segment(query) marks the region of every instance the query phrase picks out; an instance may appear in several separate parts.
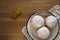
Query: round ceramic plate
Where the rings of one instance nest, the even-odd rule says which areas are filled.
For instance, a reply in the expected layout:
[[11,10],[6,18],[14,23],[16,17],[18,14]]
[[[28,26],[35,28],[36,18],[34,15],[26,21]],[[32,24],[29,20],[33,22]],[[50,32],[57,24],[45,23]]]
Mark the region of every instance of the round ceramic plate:
[[[32,28],[30,23],[30,19],[34,16],[36,15],[40,15],[46,17],[51,14],[48,14],[50,13],[44,10],[40,10],[42,11],[38,11],[32,14],[29,18],[27,22],[26,27],[27,32],[32,39],[33,40],[41,40],[37,38],[39,37],[37,35],[33,35],[33,32],[35,32]],[[53,28],[51,35],[47,40],[54,40],[56,38],[59,31],[59,29],[58,22],[56,26],[54,29]]]

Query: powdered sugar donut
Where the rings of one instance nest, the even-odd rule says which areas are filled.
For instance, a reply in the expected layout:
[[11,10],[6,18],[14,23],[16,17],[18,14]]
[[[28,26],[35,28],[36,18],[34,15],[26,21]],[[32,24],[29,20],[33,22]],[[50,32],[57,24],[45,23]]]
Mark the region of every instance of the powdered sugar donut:
[[47,39],[49,37],[50,33],[49,29],[48,28],[43,26],[44,27],[40,28],[37,32],[38,36],[42,39]]
[[57,19],[53,16],[50,16],[46,18],[46,25],[50,28],[54,28],[55,27],[57,23]]
[[43,17],[42,17],[38,15],[37,15],[32,18],[32,23],[36,29],[37,28],[38,28],[42,26],[43,24],[44,26],[44,21]]

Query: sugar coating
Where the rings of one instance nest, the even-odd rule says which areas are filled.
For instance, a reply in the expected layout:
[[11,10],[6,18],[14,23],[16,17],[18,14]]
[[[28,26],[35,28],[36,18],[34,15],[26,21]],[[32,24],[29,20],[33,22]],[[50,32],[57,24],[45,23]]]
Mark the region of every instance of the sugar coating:
[[54,28],[55,27],[57,23],[57,19],[53,16],[48,16],[46,19],[46,25],[50,28]]
[[39,16],[41,15],[37,15],[33,17],[32,20],[32,24],[34,24],[36,28],[37,28],[41,27],[44,23],[44,21],[43,17]]
[[38,30],[37,32],[38,36],[42,39],[46,39],[50,36],[50,32],[48,28],[43,26],[43,27]]

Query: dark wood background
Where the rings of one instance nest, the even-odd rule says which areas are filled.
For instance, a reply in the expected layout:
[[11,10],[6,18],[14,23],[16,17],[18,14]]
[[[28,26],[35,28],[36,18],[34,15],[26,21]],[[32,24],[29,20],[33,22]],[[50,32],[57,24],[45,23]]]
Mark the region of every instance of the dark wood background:
[[[60,0],[0,0],[0,40],[27,40],[23,33],[22,34],[22,29],[25,25],[28,18],[31,13],[36,12],[34,11],[41,9],[39,10],[43,9],[48,10],[54,6],[58,4],[59,6],[60,4]],[[13,20],[11,17],[12,12],[17,8],[21,8],[22,9],[22,13],[18,18],[17,20]]]

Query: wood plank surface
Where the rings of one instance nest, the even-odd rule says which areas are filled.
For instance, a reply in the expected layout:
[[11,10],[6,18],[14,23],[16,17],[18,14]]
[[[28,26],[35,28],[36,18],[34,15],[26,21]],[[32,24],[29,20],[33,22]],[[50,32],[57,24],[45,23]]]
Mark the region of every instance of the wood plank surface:
[[[0,40],[27,40],[23,33],[22,34],[22,29],[25,25],[28,18],[31,14],[37,10],[39,10],[43,9],[48,10],[53,7],[53,6],[58,4],[59,6],[60,4],[60,0],[0,0]],[[13,20],[11,17],[12,12],[17,8],[21,8],[22,9],[22,13],[18,18],[17,20]]]

